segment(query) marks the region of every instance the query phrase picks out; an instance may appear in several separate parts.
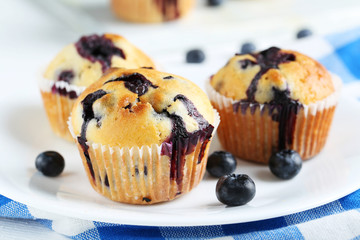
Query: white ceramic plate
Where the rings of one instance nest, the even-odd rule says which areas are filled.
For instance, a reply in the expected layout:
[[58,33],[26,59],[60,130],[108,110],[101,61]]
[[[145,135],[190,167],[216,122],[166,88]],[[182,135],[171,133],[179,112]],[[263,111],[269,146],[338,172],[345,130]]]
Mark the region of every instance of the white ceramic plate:
[[[2,114],[0,125],[1,132],[0,171],[0,193],[17,201],[48,212],[70,217],[116,223],[139,225],[160,226],[185,226],[225,224],[245,222],[276,217],[301,211],[321,205],[337,199],[356,190],[360,187],[360,126],[360,102],[356,100],[355,94],[360,93],[360,84],[355,84],[344,89],[342,98],[338,107],[329,138],[325,148],[318,156],[304,163],[303,168],[297,177],[289,181],[281,181],[272,176],[267,167],[242,161],[238,161],[237,173],[245,173],[252,177],[256,184],[257,193],[254,199],[246,205],[238,207],[227,207],[218,202],[215,195],[216,180],[206,175],[200,185],[187,195],[171,202],[149,206],[136,206],[112,202],[99,195],[93,190],[88,182],[75,146],[56,137],[52,134],[40,102],[39,98],[25,98],[7,103],[1,103]],[[59,178],[47,178],[38,173],[33,166],[36,155],[45,150],[55,150],[63,154],[66,160],[66,167],[64,172]],[[212,145],[212,151],[220,148],[216,140]]]

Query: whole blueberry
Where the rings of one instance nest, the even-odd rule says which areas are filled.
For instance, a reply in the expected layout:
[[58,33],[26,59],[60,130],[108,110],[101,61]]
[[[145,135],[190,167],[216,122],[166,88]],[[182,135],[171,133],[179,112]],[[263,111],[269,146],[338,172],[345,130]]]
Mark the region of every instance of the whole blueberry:
[[256,48],[255,44],[254,44],[250,42],[245,42],[247,43],[243,43],[241,47],[241,52],[239,53],[243,54],[247,54],[252,53],[256,50]]
[[302,29],[298,31],[296,36],[297,38],[298,39],[307,37],[312,35],[313,34],[311,30],[307,29]]
[[195,49],[188,51],[186,55],[186,62],[191,63],[202,63],[205,59],[205,55],[203,51],[199,49]]
[[272,173],[276,176],[280,178],[285,180],[290,179],[294,177],[298,174],[301,169],[302,165],[302,160],[300,156],[296,151],[292,150],[281,150],[281,151],[274,153],[270,158],[269,163],[269,167]]
[[249,202],[254,198],[256,191],[255,183],[248,175],[244,174],[230,174],[232,175],[227,175],[220,178],[217,183],[216,188],[216,195],[219,201],[229,206],[238,206],[243,205]]
[[36,158],[35,164],[36,168],[46,176],[53,177],[57,176],[61,174],[65,166],[65,162],[63,157],[57,152],[53,151],[46,151],[44,152],[39,154]]
[[216,151],[209,156],[206,168],[209,173],[210,174],[215,177],[219,177],[230,174],[234,172],[236,168],[237,162],[235,158],[231,153],[223,151]]
[[222,4],[223,4],[224,0],[207,0],[207,5],[210,6],[218,6]]

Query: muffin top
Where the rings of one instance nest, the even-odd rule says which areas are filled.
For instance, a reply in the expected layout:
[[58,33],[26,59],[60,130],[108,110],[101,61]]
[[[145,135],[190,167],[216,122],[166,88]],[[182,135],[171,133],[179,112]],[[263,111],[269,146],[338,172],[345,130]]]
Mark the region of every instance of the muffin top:
[[281,101],[283,99],[290,99],[306,105],[325,99],[335,91],[331,75],[322,65],[313,59],[298,52],[272,47],[268,49],[254,54],[238,54],[231,58],[228,63],[213,76],[210,81],[211,86],[218,92],[224,96],[243,102],[258,103],[262,104]]
[[95,35],[83,36],[75,43],[70,44],[63,49],[52,61],[47,68],[44,74],[45,79],[70,83],[74,85],[87,87],[102,76],[105,71],[111,67],[132,68],[137,68],[144,67],[153,68],[154,64],[150,58],[123,37],[113,34],[106,34],[102,35]]
[[71,124],[80,144],[87,141],[112,146],[128,147],[168,143],[170,148],[175,138],[186,138],[196,140],[210,138],[213,130],[214,116],[214,111],[205,93],[196,85],[188,80],[178,76],[149,69],[121,69],[115,68],[109,70],[101,79],[90,86],[79,96],[72,112]]

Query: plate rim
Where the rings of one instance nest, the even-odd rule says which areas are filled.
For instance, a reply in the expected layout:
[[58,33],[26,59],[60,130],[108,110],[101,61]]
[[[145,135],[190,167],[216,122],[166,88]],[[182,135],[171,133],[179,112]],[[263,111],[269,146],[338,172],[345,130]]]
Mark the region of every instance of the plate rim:
[[[157,221],[153,224],[148,221],[144,222],[131,220],[131,221],[124,220],[113,218],[103,217],[99,216],[95,219],[93,218],[94,214],[89,213],[81,216],[75,215],[78,213],[69,211],[61,212],[62,209],[66,209],[66,206],[62,206],[58,211],[48,211],[48,207],[46,210],[41,209],[41,203],[35,203],[36,199],[25,201],[26,197],[21,198],[21,195],[26,195],[26,193],[16,194],[1,194],[6,197],[10,199],[35,209],[62,216],[67,217],[90,221],[95,221],[116,224],[122,224],[136,226],[161,227],[179,227],[202,226],[212,226],[219,225],[238,224],[258,221],[263,220],[267,220],[279,217],[283,217],[289,215],[294,214],[315,208],[330,203],[350,194],[360,189],[360,183],[359,185],[347,190],[336,196],[325,199],[327,200],[319,201],[315,204],[309,204],[302,207],[298,208],[295,212],[291,210],[281,211],[277,214],[267,214],[272,216],[253,217],[248,220],[241,220],[235,221],[233,218],[227,221],[221,220],[215,223],[196,223],[192,222],[188,224],[186,223],[162,223]],[[128,213],[130,210],[116,209],[116,210],[121,212]],[[0,192],[2,192],[4,188],[0,186]],[[4,178],[0,176],[0,182]]]
[[[360,188],[360,182],[344,189],[337,190],[337,194],[331,194],[327,192],[322,200],[318,200],[314,203],[308,203],[299,207],[294,210],[290,208],[284,209],[275,213],[259,215],[258,214],[248,217],[244,220],[243,218],[237,219],[232,218],[228,219],[221,218],[214,221],[212,216],[198,223],[193,221],[187,222],[183,216],[181,223],[172,221],[166,222],[162,220],[151,219],[153,221],[145,221],[133,218],[117,218],[115,214],[113,218],[107,215],[103,216],[99,216],[92,211],[88,211],[80,215],[78,211],[73,211],[66,209],[69,204],[68,202],[64,202],[57,208],[49,209],[49,207],[43,210],[41,201],[36,201],[42,197],[38,196],[34,198],[29,197],[28,192],[16,186],[16,183],[2,174],[5,169],[0,169],[0,194],[10,199],[26,205],[32,208],[38,209],[47,212],[62,216],[92,221],[99,221],[108,223],[121,224],[140,226],[170,226],[174,227],[178,226],[204,226],[221,225],[241,223],[270,219],[297,213],[321,206],[341,198],[356,191]],[[123,209],[117,208],[116,213],[129,213],[130,209]],[[347,89],[351,89],[355,86],[352,83],[343,88],[343,92]],[[35,192],[28,191],[32,194],[29,196],[36,196]],[[344,157],[344,159],[350,159],[351,162],[352,157]],[[355,85],[360,88],[360,83]],[[359,158],[360,155],[356,155],[355,158]],[[197,188],[201,187],[201,183],[197,187]],[[45,201],[49,203],[49,199]],[[349,98],[348,99],[355,101]]]

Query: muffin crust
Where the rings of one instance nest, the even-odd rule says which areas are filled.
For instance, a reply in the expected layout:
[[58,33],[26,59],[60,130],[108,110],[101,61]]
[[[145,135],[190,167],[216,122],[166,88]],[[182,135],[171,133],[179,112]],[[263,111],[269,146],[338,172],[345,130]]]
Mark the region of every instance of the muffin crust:
[[72,113],[72,123],[75,136],[81,135],[81,127],[84,122],[83,116],[84,110],[83,100],[93,93],[103,95],[93,103],[92,108],[94,112],[94,117],[88,124],[86,132],[86,140],[93,142],[97,142],[107,145],[113,146],[117,145],[129,147],[156,144],[160,145],[171,135],[172,129],[172,122],[169,115],[176,115],[181,118],[188,132],[199,131],[201,127],[194,117],[190,115],[186,106],[179,96],[183,96],[194,105],[197,112],[210,124],[214,123],[214,115],[212,107],[204,92],[190,81],[178,76],[166,73],[162,73],[155,70],[143,69],[130,70],[120,69],[112,69],[98,81],[86,89],[80,96],[76,103]]
[[264,104],[276,100],[276,91],[288,92],[289,98],[303,104],[307,105],[324,99],[333,93],[335,89],[330,75],[326,69],[316,61],[300,53],[289,50],[283,50],[273,47],[255,54],[235,55],[228,63],[213,76],[210,83],[216,91],[225,96],[240,101]]
[[[132,68],[148,67],[155,68],[154,64],[150,58],[140,50],[124,38],[121,36],[113,34],[105,34],[101,36],[97,35],[93,35],[82,37],[75,43],[70,44],[63,49],[53,60],[49,65],[44,74],[45,79],[56,81],[64,81],[77,86],[84,86],[86,87],[101,77],[105,71],[111,67]],[[66,72],[67,79],[61,78]]]

